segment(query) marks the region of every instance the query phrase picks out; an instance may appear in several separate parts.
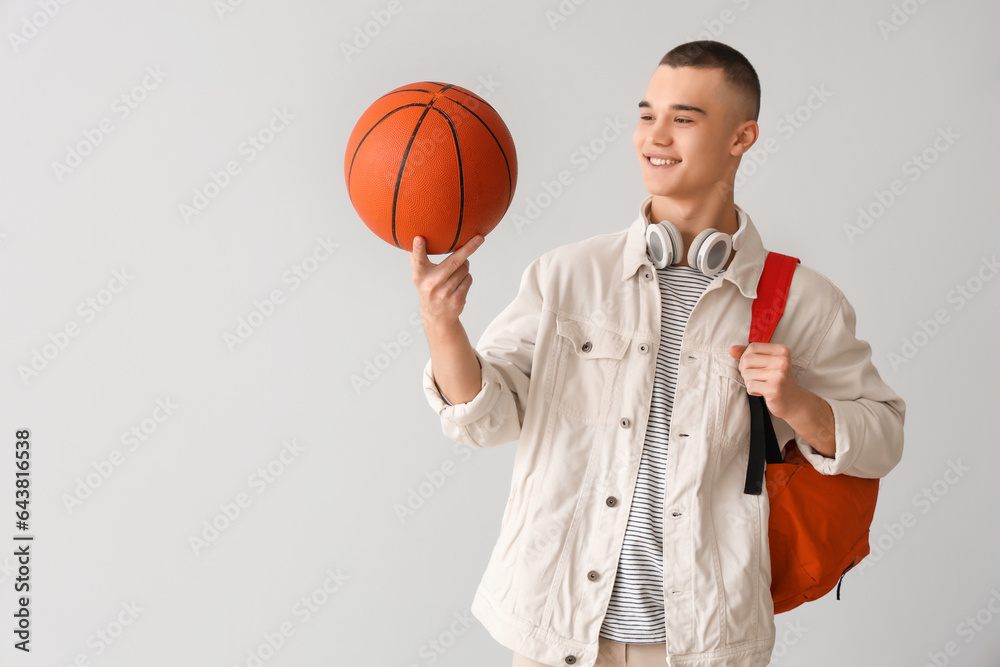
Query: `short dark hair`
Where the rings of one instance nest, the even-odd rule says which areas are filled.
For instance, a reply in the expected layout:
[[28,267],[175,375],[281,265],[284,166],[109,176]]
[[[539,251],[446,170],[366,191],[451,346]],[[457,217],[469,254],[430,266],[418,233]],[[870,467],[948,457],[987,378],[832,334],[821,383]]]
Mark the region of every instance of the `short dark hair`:
[[734,110],[745,117],[737,120],[753,119],[756,123],[759,114],[761,90],[758,76],[748,59],[741,53],[728,45],[712,40],[702,40],[681,44],[664,55],[659,64],[673,67],[716,68],[723,70],[724,79],[745,102],[744,110]]

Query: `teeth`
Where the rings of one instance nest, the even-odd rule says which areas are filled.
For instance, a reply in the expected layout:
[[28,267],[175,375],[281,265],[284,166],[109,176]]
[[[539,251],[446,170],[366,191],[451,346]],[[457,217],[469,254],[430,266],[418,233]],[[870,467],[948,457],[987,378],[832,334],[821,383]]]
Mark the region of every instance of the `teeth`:
[[652,164],[658,166],[662,166],[668,164],[675,164],[680,162],[680,160],[670,160],[652,157],[648,158]]

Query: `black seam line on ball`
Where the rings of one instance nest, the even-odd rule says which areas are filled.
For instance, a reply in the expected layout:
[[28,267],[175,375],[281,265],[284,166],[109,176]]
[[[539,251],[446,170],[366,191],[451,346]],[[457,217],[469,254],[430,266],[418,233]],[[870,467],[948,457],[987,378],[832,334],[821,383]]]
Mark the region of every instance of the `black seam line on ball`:
[[457,130],[452,120],[444,111],[434,106],[435,101],[442,96],[451,100],[443,93],[456,87],[452,84],[436,84],[442,86],[431,100],[429,106],[444,117],[451,129],[458,163],[460,195],[460,206],[455,238],[446,252],[450,252],[454,250],[460,236],[464,217],[464,204],[465,200],[464,185],[464,172],[462,164],[461,152],[457,135]]
[[398,195],[407,158],[418,131],[437,97],[453,86],[449,85],[444,87],[433,96],[429,102],[423,105],[418,104],[414,106],[424,106],[425,108],[418,120],[408,142],[402,158],[393,195],[393,201],[391,221],[391,225],[394,243],[397,247],[401,247],[396,232],[396,215],[398,199]]
[[451,130],[457,158],[458,164],[460,195],[460,204],[459,217],[457,225],[456,234],[450,247],[446,252],[450,252],[454,250],[460,237],[464,216],[464,204],[465,200],[464,193],[464,173],[460,148],[455,125],[451,118],[441,109],[434,107],[433,110],[441,114],[448,123]]
[[418,120],[408,142],[401,160],[393,195],[393,199],[391,219],[391,226],[394,244],[398,247],[401,247],[398,240],[396,232],[396,211],[400,186],[407,158],[418,131],[423,121],[431,107],[425,104],[416,106],[423,106],[424,110]]
[[391,115],[403,109],[416,106],[421,107],[425,107],[426,105],[422,103],[411,103],[394,109],[388,112],[373,125],[365,134],[359,142],[352,157],[348,175],[348,188],[350,193],[350,181],[353,170],[353,165],[358,152],[369,134],[373,131],[384,121]]
[[466,97],[470,97],[479,102],[480,102],[496,112],[496,109],[484,98],[475,93],[470,91],[460,90],[456,89],[455,92],[463,93]]
[[505,161],[508,178],[508,207],[512,199],[513,187],[510,165],[504,150],[498,139],[489,126],[480,116],[459,101],[449,97],[445,97],[463,107],[478,120],[494,139]]

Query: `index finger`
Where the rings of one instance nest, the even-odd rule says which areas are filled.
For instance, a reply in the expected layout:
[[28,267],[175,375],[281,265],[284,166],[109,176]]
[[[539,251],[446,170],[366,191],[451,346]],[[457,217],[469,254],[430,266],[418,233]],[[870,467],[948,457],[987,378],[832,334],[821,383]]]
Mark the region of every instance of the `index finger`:
[[757,342],[750,343],[745,351],[754,354],[773,356],[780,356],[786,353],[788,347],[779,343],[765,343],[757,341]]
[[471,239],[441,262],[441,264],[448,264],[448,269],[452,272],[462,265],[467,258],[484,242],[484,236],[480,234],[475,234]]
[[790,358],[790,354],[786,345],[775,343],[768,343],[754,342],[749,344],[740,360],[740,366],[746,370],[755,369],[765,369],[777,367],[773,364],[779,363],[782,357]]

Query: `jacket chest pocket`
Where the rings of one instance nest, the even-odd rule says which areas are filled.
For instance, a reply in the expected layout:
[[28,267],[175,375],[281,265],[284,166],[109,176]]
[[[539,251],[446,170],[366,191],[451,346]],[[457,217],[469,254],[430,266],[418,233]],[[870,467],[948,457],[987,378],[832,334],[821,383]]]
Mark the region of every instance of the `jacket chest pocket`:
[[558,378],[558,388],[554,398],[556,406],[559,410],[582,421],[594,423],[606,421],[608,413],[616,404],[620,397],[618,382],[622,371],[623,361],[632,337],[599,326],[593,323],[556,316],[556,330],[560,344]]
[[716,385],[716,395],[718,400],[716,412],[716,441],[721,445],[729,447],[749,447],[750,429],[750,413],[747,392],[743,379],[739,371],[739,361],[726,354],[715,353],[713,357],[713,380]]

